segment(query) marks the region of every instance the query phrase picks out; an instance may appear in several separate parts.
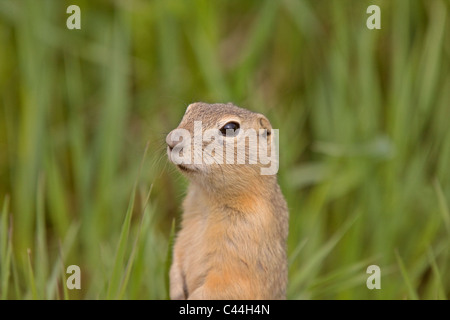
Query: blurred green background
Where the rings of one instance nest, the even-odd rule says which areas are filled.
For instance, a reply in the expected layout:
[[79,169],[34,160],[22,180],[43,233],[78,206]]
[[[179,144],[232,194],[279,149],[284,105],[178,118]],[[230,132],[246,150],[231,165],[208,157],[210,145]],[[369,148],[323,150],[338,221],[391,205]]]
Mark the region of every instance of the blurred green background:
[[[280,183],[290,210],[288,299],[447,299],[450,295],[450,0],[318,0],[183,1],[179,0],[127,1],[0,0],[0,299],[109,299],[166,299],[167,265],[174,225],[178,225],[187,182],[166,159],[164,135],[177,126],[189,102],[230,102],[267,115],[274,128],[280,128]],[[81,290],[67,290],[65,267],[74,264],[81,267]],[[72,3],[81,7],[81,30],[66,29],[67,7]],[[381,30],[368,30],[366,8],[373,3],[381,6]],[[366,268],[373,263],[381,268],[381,290],[368,290]]]

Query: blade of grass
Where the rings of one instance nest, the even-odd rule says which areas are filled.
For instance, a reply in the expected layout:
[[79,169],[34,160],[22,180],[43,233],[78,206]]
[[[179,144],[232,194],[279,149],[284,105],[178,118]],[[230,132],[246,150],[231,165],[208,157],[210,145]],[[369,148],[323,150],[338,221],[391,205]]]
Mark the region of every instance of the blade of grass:
[[63,293],[64,300],[69,300],[69,294],[67,286],[67,280],[65,267],[64,262],[64,258],[62,246],[60,241],[59,246],[59,256],[61,275],[61,279],[62,283]]
[[450,238],[450,212],[443,192],[439,181],[436,177],[433,182],[433,185],[435,189],[438,199],[440,210],[445,227]]
[[[9,281],[10,275],[11,262],[12,250],[12,218],[10,218],[10,223],[7,231],[6,228],[6,219],[2,216],[2,224],[5,223],[5,227],[2,226],[2,232],[8,235],[6,253],[3,253],[0,257],[2,258],[1,279],[1,293],[0,299],[4,300],[8,298]],[[6,215],[8,211],[7,208],[7,204],[4,209],[2,214]]]
[[222,64],[220,63],[216,49],[218,39],[215,26],[215,22],[218,17],[217,12],[210,2],[202,1],[197,1],[195,5],[197,18],[187,26],[191,29],[188,33],[188,39],[191,43],[197,62],[199,71],[207,87],[211,97],[215,99],[225,100],[229,100],[231,96],[228,84],[225,77]]
[[45,179],[43,174],[40,174],[38,181],[36,203],[36,247],[35,251],[37,252],[35,264],[36,266],[36,282],[40,297],[45,297],[45,284],[47,280],[48,268],[48,259],[47,252],[46,235],[45,216],[44,209]]
[[7,295],[7,288],[9,276],[10,260],[10,251],[8,255],[9,248],[8,233],[8,221],[9,201],[9,197],[5,196],[1,213],[0,220],[0,268],[1,290],[2,288],[0,299],[6,299]]
[[38,295],[36,287],[35,279],[32,265],[31,256],[31,250],[29,249],[27,249],[28,263],[28,276],[29,284],[31,291],[31,295],[33,300],[37,300],[38,299]]
[[171,265],[172,265],[173,247],[175,236],[175,227],[176,223],[174,218],[172,221],[171,229],[169,237],[168,247],[167,251],[165,267],[165,278],[166,298],[168,300],[170,300],[170,282],[169,273]]
[[131,196],[128,208],[122,228],[116,253],[115,262],[107,292],[107,299],[113,299],[116,295],[120,282],[122,274],[123,266],[123,261],[125,253],[127,241],[128,236],[131,222],[132,214],[134,208],[134,204],[136,191],[136,186],[134,186]]
[[[12,252],[11,262],[11,266],[13,278],[14,291],[15,297],[16,299],[20,299],[22,296],[20,288],[19,278],[18,271],[17,262],[15,258],[14,252]],[[12,221],[12,217],[10,220],[10,226],[11,230],[13,230]],[[12,244],[12,239],[11,242]]]
[[149,191],[147,196],[143,207],[141,219],[135,239],[130,257],[125,271],[125,275],[121,285],[117,299],[121,300],[124,296],[125,292],[130,276],[137,250],[139,240],[141,233],[142,228],[144,219],[145,217],[145,213],[150,197],[153,186],[153,184],[152,184]]
[[446,18],[447,11],[443,2],[441,1],[435,1],[430,11],[430,20],[431,24],[428,31],[423,48],[424,50],[423,56],[420,65],[422,67],[421,72],[417,79],[420,80],[418,88],[419,92],[419,107],[428,109],[430,103],[436,96],[437,83],[442,72],[440,60],[440,55],[442,52],[442,48],[444,43]]
[[268,0],[261,4],[261,8],[257,15],[258,17],[247,39],[245,46],[240,53],[240,59],[236,74],[236,78],[234,82],[235,90],[235,95],[238,97],[245,97],[247,93],[247,83],[252,74],[256,73],[255,70],[259,61],[265,56],[260,54],[265,51],[265,49],[272,38],[273,29],[276,21],[278,10],[279,2],[277,1]]
[[149,145],[148,141],[141,162],[134,186],[132,192],[128,208],[122,228],[120,236],[114,264],[113,270],[107,292],[107,299],[113,299],[113,297],[117,296],[121,279],[122,279],[123,261],[126,249],[126,247],[131,221],[134,205],[137,187],[138,180],[141,175],[142,169],[148,151]]
[[[64,264],[66,257],[72,248],[74,244],[80,228],[80,223],[76,222],[71,224],[62,244],[60,240],[58,243],[59,251],[59,258],[55,259],[50,277],[47,283],[46,293],[47,299],[53,299],[55,295],[58,299],[59,295],[58,286],[58,281],[61,279],[60,274],[62,271],[64,278],[66,274],[65,271]],[[66,284],[64,281],[63,285],[63,289],[65,288]],[[62,255],[64,252],[66,255]]]
[[298,273],[295,274],[291,281],[291,287],[296,288],[306,279],[311,275],[311,274],[326,257],[342,238],[345,234],[355,222],[359,216],[356,216],[349,218],[345,224],[318,250],[301,269]]
[[1,299],[7,299],[8,297],[9,283],[11,262],[12,250],[12,234],[9,238],[8,247],[5,260],[4,269],[3,268],[4,272],[2,279],[2,295]]
[[301,251],[304,247],[308,241],[308,239],[306,238],[298,244],[294,250],[294,251],[289,258],[289,265],[291,265],[296,259]]
[[447,300],[445,290],[443,286],[443,280],[437,264],[435,256],[432,248],[430,247],[429,246],[428,255],[431,267],[432,268],[435,279],[434,284],[435,282],[436,291],[437,299]]
[[413,285],[406,269],[403,261],[398,252],[398,250],[395,250],[395,254],[397,261],[398,265],[399,265],[402,276],[407,287],[408,295],[409,293],[410,298],[414,300],[419,300],[418,295]]
[[7,249],[8,221],[9,201],[9,197],[8,195],[4,198],[1,217],[0,224],[0,257],[4,257],[6,254]]

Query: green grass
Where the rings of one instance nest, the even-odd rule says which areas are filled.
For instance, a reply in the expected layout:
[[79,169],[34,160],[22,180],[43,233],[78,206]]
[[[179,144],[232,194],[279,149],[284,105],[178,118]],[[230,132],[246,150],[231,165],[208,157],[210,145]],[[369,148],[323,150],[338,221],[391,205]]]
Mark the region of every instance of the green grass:
[[[75,1],[82,9],[82,30],[66,29],[66,8],[73,2],[57,0],[0,0],[0,231],[0,299],[167,299],[167,275],[174,232],[179,224],[180,206],[188,182],[165,160],[165,135],[178,124],[186,106],[193,101],[229,102],[266,114],[280,133],[280,183],[290,210],[288,299],[447,299],[450,294],[450,2],[446,0],[332,0],[168,1]],[[366,8],[373,3],[381,6],[382,30],[366,29]],[[72,263],[81,267],[81,290],[66,290],[66,269]],[[381,290],[368,290],[366,268],[374,263],[381,268]]]

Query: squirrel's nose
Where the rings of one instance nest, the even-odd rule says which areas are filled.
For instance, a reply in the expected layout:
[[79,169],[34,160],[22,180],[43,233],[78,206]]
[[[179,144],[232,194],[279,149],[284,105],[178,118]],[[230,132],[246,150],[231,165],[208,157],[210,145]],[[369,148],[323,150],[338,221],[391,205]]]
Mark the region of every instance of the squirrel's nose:
[[172,132],[170,132],[166,137],[166,142],[171,152],[175,146],[180,142],[178,141],[173,141],[171,135],[172,137]]

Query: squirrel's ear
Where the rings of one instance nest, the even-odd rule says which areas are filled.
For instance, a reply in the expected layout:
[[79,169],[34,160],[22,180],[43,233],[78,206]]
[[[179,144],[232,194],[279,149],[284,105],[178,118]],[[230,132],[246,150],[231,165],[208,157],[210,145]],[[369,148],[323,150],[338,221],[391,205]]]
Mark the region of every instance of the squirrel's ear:
[[269,120],[263,115],[262,114],[258,114],[257,119],[257,126],[256,126],[258,129],[267,130],[267,135],[268,137],[271,133],[272,127]]

